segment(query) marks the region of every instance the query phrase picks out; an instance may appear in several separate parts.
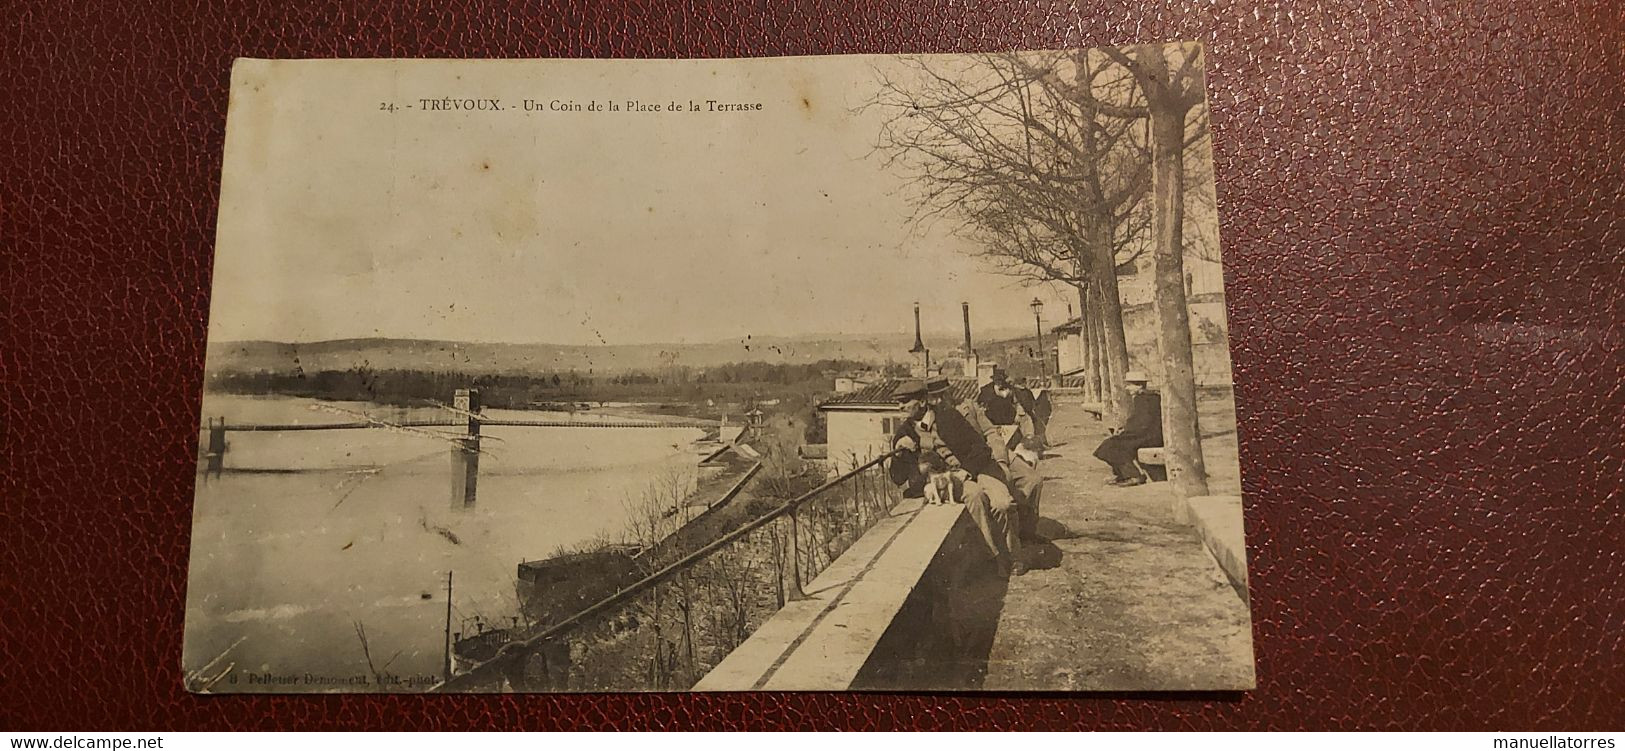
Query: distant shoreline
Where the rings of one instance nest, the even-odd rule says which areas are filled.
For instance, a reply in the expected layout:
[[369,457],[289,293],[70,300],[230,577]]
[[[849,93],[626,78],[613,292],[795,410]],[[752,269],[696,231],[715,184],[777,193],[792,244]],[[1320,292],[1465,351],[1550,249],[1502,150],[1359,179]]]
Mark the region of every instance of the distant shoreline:
[[[716,418],[697,405],[680,401],[652,400],[642,401],[608,400],[601,402],[586,400],[564,400],[553,403],[540,402],[519,406],[505,406],[482,405],[487,408],[511,411],[559,414],[595,415],[651,422],[682,422],[694,419]],[[322,395],[271,392],[254,393],[206,388],[203,393],[206,400],[210,396],[228,398],[304,399],[335,403],[366,403],[382,408],[432,408],[438,404],[450,404],[451,398],[431,400],[426,399],[403,403],[395,403],[365,398],[338,398]],[[563,401],[574,401],[588,406],[575,410],[564,408]]]
[[823,360],[802,364],[760,362],[728,363],[704,369],[675,365],[645,371],[599,374],[565,371],[494,374],[472,372],[456,367],[377,368],[369,365],[344,368],[319,368],[307,361],[290,370],[233,370],[206,374],[204,388],[209,393],[251,396],[276,395],[410,407],[450,403],[460,389],[478,389],[483,408],[575,412],[605,411],[614,415],[632,405],[637,414],[676,419],[719,419],[725,414],[739,415],[759,404],[784,404],[794,409],[808,408],[832,389],[836,375],[870,366],[853,360]]

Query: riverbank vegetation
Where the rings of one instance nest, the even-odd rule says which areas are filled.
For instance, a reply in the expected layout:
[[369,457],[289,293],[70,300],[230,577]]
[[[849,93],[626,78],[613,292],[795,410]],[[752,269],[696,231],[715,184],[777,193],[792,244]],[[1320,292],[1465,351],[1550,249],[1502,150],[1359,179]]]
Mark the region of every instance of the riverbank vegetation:
[[539,408],[571,409],[590,408],[608,402],[652,402],[672,405],[663,411],[700,417],[719,404],[757,403],[763,400],[805,398],[829,390],[832,377],[839,372],[870,367],[864,362],[837,359],[801,364],[741,362],[700,369],[679,366],[601,374],[574,371],[507,374],[474,374],[451,370],[350,368],[345,370],[229,371],[210,373],[205,388],[222,393],[249,395],[281,395],[341,401],[367,401],[398,406],[410,406],[433,402],[449,402],[457,388],[479,388],[484,407],[516,409]]

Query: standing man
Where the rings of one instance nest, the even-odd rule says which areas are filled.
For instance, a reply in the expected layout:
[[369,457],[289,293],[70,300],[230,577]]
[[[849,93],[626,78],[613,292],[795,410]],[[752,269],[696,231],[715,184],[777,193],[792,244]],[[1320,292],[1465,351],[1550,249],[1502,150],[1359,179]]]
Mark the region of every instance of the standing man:
[[1047,447],[1047,424],[1053,413],[1053,403],[1046,384],[1041,380],[1029,381],[1029,391],[1032,396],[1032,405],[1029,412],[1033,420],[1035,436],[1041,447]]
[[1124,377],[1132,400],[1128,417],[1120,430],[1104,440],[1093,454],[1112,467],[1114,477],[1108,484],[1123,487],[1145,484],[1148,480],[1137,464],[1138,449],[1163,446],[1162,413],[1160,395],[1147,389],[1148,380],[1142,371],[1130,371]]
[[1017,422],[1018,397],[1014,386],[1009,382],[1007,373],[1001,366],[994,366],[990,382],[981,387],[976,398],[976,403],[991,423],[1003,426],[1014,426]]
[[[976,398],[976,406],[988,421],[1004,428],[1020,427],[1026,439],[1024,442],[1038,451],[1044,442],[1044,429],[1047,413],[1041,415],[1039,399],[1032,390],[1023,385],[1011,383],[1005,370],[1001,367],[995,366],[989,383],[982,387]],[[1014,430],[1006,430],[1007,438],[1013,435]],[[1048,402],[1047,396],[1043,405],[1047,411]]]
[[947,379],[933,379],[929,386],[916,378],[902,382],[892,394],[906,416],[893,437],[893,447],[904,453],[890,461],[889,472],[894,483],[906,486],[910,491],[925,484],[918,471],[920,451],[935,451],[944,458],[951,469],[963,470],[968,476],[963,487],[963,502],[987,545],[1001,574],[1021,576],[1028,569],[1022,556],[1018,509],[1008,486],[1005,470],[995,458],[984,433],[954,407],[949,397]]

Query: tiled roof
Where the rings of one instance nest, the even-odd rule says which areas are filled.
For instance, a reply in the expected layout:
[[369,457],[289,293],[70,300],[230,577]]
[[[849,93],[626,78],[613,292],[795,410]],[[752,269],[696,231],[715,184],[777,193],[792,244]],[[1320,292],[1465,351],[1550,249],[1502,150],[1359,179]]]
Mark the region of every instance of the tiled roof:
[[852,406],[895,405],[891,395],[902,379],[885,378],[859,389],[835,395],[821,402],[819,406]]
[[[820,408],[829,407],[867,407],[886,406],[895,407],[896,403],[891,395],[900,383],[908,379],[894,378],[886,378],[858,390],[836,395],[820,403]],[[949,378],[950,394],[955,403],[974,400],[978,390],[976,379],[964,378]]]

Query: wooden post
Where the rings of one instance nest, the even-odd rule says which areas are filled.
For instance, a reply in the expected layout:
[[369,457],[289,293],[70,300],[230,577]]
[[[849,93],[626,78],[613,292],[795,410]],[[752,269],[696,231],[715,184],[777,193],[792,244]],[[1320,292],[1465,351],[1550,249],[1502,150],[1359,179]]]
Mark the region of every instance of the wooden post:
[[452,571],[448,570],[446,590],[445,642],[444,663],[444,674],[440,682],[450,681],[453,667],[452,657],[453,643],[450,629],[452,613]]
[[226,450],[225,429],[225,418],[221,417],[217,423],[214,418],[208,418],[208,439],[206,457],[206,468],[209,473],[219,475],[223,469],[223,458]]
[[796,509],[787,514],[789,521],[789,539],[790,587],[788,599],[793,600],[807,599],[803,586],[800,562],[800,554],[798,522]]
[[458,389],[454,394],[453,409],[468,414],[467,435],[459,441],[460,445],[453,448],[453,475],[452,508],[471,508],[476,505],[480,447],[480,421],[478,417],[481,411],[479,392],[474,389]]

